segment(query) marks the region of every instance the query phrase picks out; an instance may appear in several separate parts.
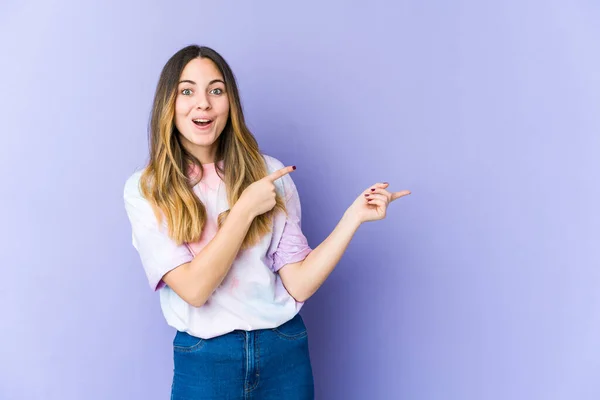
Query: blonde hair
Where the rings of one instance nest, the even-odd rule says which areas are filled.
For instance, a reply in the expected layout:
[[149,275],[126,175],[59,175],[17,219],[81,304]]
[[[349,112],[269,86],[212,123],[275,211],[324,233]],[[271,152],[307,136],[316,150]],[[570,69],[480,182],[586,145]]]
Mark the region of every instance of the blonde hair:
[[[224,59],[215,51],[209,48],[193,45],[181,49],[169,59],[162,71],[158,82],[154,99],[149,128],[149,161],[142,174],[140,182],[140,189],[143,195],[152,205],[159,223],[165,218],[167,223],[169,236],[178,244],[189,243],[199,240],[207,218],[206,208],[193,191],[195,185],[201,177],[201,172],[196,178],[188,173],[195,165],[202,172],[202,164],[181,145],[179,133],[174,123],[175,105],[178,84],[182,71],[189,62],[196,58],[206,58],[211,60],[222,73],[228,95],[230,110],[228,121],[218,140],[216,160],[223,160],[223,169],[216,162],[217,172],[225,184],[228,202],[231,208],[238,201],[243,191],[252,183],[268,175],[267,167],[255,138],[246,126],[234,74]],[[261,238],[271,230],[273,215],[278,211],[285,211],[285,203],[278,193],[275,207],[268,212],[258,216],[254,219],[242,244],[242,248],[247,248],[259,242]],[[218,215],[218,226],[221,227],[230,212],[228,210]]]

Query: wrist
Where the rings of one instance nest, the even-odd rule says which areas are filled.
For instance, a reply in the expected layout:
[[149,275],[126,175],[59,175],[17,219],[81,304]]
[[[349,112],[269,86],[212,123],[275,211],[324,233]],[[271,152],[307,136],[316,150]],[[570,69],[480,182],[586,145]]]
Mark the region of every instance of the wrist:
[[238,201],[231,209],[230,214],[233,214],[235,219],[238,219],[244,222],[250,225],[256,216],[252,213],[249,207],[245,207],[243,203]]
[[342,218],[340,222],[345,225],[346,225],[355,230],[358,229],[362,222],[355,214],[348,211],[346,211],[342,217]]

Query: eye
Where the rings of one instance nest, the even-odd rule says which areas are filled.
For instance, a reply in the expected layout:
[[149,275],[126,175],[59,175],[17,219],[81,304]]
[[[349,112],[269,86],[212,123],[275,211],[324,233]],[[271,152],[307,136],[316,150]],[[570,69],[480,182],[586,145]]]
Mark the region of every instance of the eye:
[[209,93],[215,95],[220,95],[224,93],[223,89],[219,88],[214,88],[216,89],[212,89]]
[[190,89],[183,89],[181,92],[182,95],[186,96],[190,96],[192,94],[192,90]]

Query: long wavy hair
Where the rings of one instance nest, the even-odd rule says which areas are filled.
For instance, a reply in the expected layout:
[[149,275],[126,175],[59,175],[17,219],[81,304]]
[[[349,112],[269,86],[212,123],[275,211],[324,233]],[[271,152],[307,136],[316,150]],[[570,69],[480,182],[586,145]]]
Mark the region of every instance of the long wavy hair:
[[[237,202],[244,190],[251,184],[267,175],[267,167],[256,140],[246,125],[235,77],[230,67],[221,55],[211,48],[192,45],[180,50],[171,57],[163,68],[156,89],[149,126],[149,161],[143,171],[140,183],[140,189],[143,195],[152,205],[159,223],[166,219],[169,235],[177,244],[190,243],[199,240],[207,218],[206,207],[195,194],[193,188],[203,176],[202,163],[181,145],[181,135],[175,125],[175,106],[178,84],[183,70],[190,61],[196,58],[210,59],[223,75],[230,108],[228,119],[223,131],[218,139],[215,163],[218,174],[225,184],[230,208]],[[253,220],[241,247],[246,248],[255,244],[267,233],[271,230],[273,215],[278,211],[285,211],[285,203],[278,193],[275,207],[268,212],[258,216]],[[229,213],[230,209],[218,216],[218,227],[222,226]],[[198,170],[199,174],[191,174],[190,170]],[[222,167],[216,160],[223,160]]]

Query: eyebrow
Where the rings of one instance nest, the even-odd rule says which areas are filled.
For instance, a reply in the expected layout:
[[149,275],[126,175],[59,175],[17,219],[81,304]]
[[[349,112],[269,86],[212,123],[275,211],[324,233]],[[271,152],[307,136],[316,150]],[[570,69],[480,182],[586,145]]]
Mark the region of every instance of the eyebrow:
[[[211,81],[210,81],[208,85],[209,86],[215,83],[219,82],[225,84],[225,83],[223,80],[219,79],[215,79]],[[191,80],[183,80],[179,82],[179,84],[184,83],[188,83],[193,85],[197,85],[195,84],[197,83]]]

